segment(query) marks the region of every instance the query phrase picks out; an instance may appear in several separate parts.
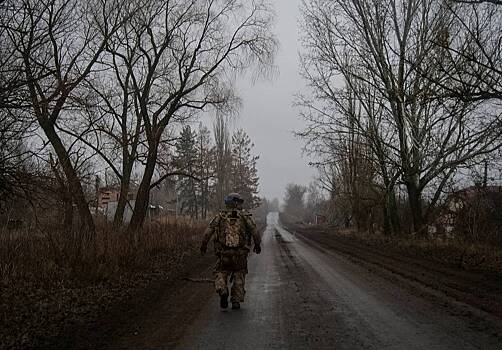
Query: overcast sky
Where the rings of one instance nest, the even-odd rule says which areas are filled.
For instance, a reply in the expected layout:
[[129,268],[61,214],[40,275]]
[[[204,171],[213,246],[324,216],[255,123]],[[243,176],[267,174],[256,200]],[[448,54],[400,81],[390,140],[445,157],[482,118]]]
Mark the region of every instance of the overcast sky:
[[302,141],[295,138],[292,132],[302,128],[303,123],[298,114],[298,110],[292,106],[295,94],[302,90],[305,85],[298,73],[298,53],[300,49],[298,38],[299,1],[293,0],[274,0],[277,16],[275,30],[280,47],[276,58],[279,74],[271,81],[259,81],[255,83],[248,81],[242,81],[238,83],[239,93],[243,104],[239,118],[236,124],[246,130],[255,144],[255,153],[260,155],[258,166],[260,181],[260,195],[269,198],[283,198],[285,185],[291,182],[307,185],[313,178],[314,172],[308,165],[308,159],[301,156]]

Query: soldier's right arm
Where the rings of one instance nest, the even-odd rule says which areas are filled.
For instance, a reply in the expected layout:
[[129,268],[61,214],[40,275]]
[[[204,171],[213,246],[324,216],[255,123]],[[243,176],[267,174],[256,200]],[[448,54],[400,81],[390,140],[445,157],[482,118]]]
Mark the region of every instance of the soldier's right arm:
[[216,232],[219,220],[219,216],[217,215],[212,219],[204,233],[200,250],[203,255],[207,250],[207,246],[210,240],[212,239]]
[[248,232],[252,238],[253,239],[254,247],[258,249],[257,250],[261,251],[261,237],[258,231],[255,223],[253,219],[249,216],[244,218],[246,219],[245,220]]

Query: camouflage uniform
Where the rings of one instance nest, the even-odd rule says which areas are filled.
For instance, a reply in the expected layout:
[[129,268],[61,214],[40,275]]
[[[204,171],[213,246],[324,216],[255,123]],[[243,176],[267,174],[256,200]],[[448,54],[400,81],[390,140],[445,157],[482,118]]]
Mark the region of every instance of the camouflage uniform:
[[[229,210],[223,211],[213,218],[205,232],[202,244],[205,248],[211,239],[213,239],[215,253],[217,257],[217,262],[213,272],[215,280],[215,288],[217,293],[221,295],[223,293],[228,294],[228,288],[229,278],[233,283],[231,289],[231,302],[243,302],[245,294],[245,279],[247,272],[247,261],[252,239],[255,247],[260,247],[261,239],[257,232],[256,226],[250,215],[242,210]],[[221,228],[221,224],[224,219],[224,215],[232,215],[232,212],[237,212],[241,219],[240,231],[246,239],[246,243],[243,247],[233,248],[226,247],[218,238]]]

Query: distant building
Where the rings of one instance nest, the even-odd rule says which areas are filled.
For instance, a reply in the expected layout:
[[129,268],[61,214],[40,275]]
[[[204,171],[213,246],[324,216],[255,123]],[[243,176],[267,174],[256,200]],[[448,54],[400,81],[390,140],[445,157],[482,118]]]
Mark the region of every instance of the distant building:
[[502,226],[502,186],[472,186],[454,192],[447,197],[442,212],[435,221],[429,228],[429,233],[443,233],[451,235],[455,229],[460,224],[461,220],[465,220],[471,217],[483,217],[487,224]]
[[[100,212],[106,217],[108,221],[113,221],[118,204],[120,196],[120,187],[116,186],[107,186],[99,189],[98,198],[98,207]],[[124,212],[124,222],[128,223],[131,219],[136,198],[136,188],[128,193],[126,206]]]
[[[174,180],[166,179],[163,183],[151,189],[149,202],[147,216],[151,217],[163,214],[168,214],[175,215],[177,201]],[[120,196],[120,186],[108,186],[99,189],[98,198],[98,211],[104,215],[108,221],[113,221]],[[132,217],[133,211],[135,205],[137,192],[137,186],[135,186],[129,191],[126,206],[124,212],[124,222],[128,223]]]
[[176,192],[176,182],[174,177],[167,178],[160,184],[151,189],[150,194],[150,202],[156,206],[160,206],[165,214],[172,215],[176,215],[177,211],[178,198]]
[[325,224],[327,221],[327,217],[325,215],[319,214],[315,214],[315,223],[316,225]]
[[467,188],[457,191],[448,196],[446,203],[447,205],[447,210],[453,213],[459,212],[467,206],[469,205],[478,204],[482,201],[488,204],[491,209],[501,209],[502,201],[502,186],[472,186]]
[[[118,202],[118,201],[120,197],[120,187],[102,187],[104,188],[100,188],[98,198],[98,206],[101,208],[106,208],[107,204],[111,202]],[[130,191],[128,194],[128,200],[135,200],[136,196],[136,191]]]

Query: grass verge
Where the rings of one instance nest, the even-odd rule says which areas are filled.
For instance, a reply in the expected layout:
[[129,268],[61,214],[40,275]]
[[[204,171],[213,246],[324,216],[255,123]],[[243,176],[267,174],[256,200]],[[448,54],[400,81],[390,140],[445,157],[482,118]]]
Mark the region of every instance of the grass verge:
[[304,225],[296,223],[292,219],[281,213],[280,219],[283,224],[296,230],[300,230],[304,232],[323,232],[328,234],[335,235],[341,239],[360,244],[381,252],[391,252],[405,256],[438,263],[445,266],[461,270],[484,273],[493,273],[502,275],[502,248],[497,246],[486,244],[469,242],[455,239],[448,239],[440,237],[420,237],[409,235],[388,236],[380,234],[371,234],[367,232],[359,232],[354,229],[343,229],[331,227],[327,225]]
[[188,259],[198,253],[198,247],[205,226],[204,222],[188,220],[162,219],[148,224],[140,231],[132,233],[103,224],[98,228],[95,239],[91,242],[82,239],[85,235],[79,231],[70,232],[47,228],[35,232],[17,231],[0,231],[0,349],[24,349],[44,347],[63,332],[98,319],[117,303],[148,287],[152,282],[173,278]]

